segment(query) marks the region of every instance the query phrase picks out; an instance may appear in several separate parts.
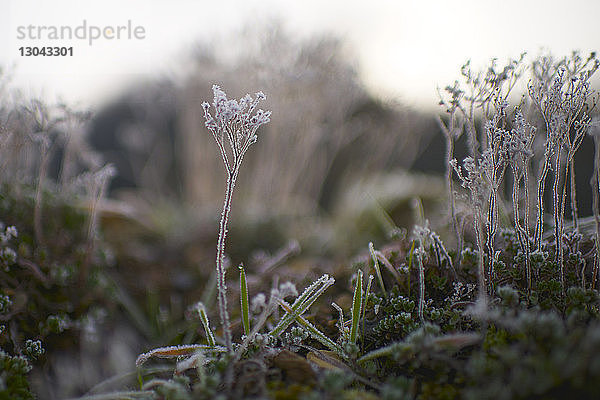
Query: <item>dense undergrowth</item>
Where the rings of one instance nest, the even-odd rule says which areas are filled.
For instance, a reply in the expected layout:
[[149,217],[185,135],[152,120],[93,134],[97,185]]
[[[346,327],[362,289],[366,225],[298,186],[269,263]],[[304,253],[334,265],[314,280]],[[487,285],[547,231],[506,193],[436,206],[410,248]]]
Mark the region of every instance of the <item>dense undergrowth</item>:
[[[124,312],[164,323],[178,328],[168,334],[146,335],[145,349],[129,372],[91,389],[83,398],[211,399],[215,398],[342,399],[523,399],[596,398],[600,376],[600,296],[598,289],[600,218],[598,214],[599,161],[594,166],[593,190],[595,215],[589,219],[578,216],[573,158],[585,134],[598,138],[598,126],[592,118],[596,99],[588,81],[599,65],[594,53],[587,58],[575,53],[566,58],[538,57],[529,67],[528,93],[513,107],[511,93],[528,69],[522,57],[499,69],[495,61],[479,74],[468,63],[461,69],[461,80],[444,89],[440,103],[448,113],[437,121],[447,140],[448,219],[431,224],[420,214],[413,230],[394,229],[384,245],[366,244],[356,260],[327,269],[297,257],[299,246],[293,241],[275,255],[264,255],[234,269],[226,255],[229,213],[236,205],[234,190],[244,155],[260,137],[259,127],[269,122],[270,112],[255,109],[263,94],[232,101],[215,85],[213,103],[203,105],[206,121],[225,167],[227,186],[217,245],[216,266],[202,296],[192,293],[184,322],[160,307],[140,316],[111,276],[111,256],[98,228],[96,207],[111,171],[102,168],[87,174],[91,181],[82,204],[59,194],[64,190],[44,184],[44,163],[36,164],[37,178],[19,183],[6,178],[0,194],[1,243],[0,342],[0,398],[33,398],[27,378],[32,365],[42,369],[48,354],[76,337],[73,332],[93,331],[103,318]],[[468,157],[460,162],[454,159],[455,143],[462,134],[467,135]],[[443,240],[431,227],[445,233]],[[205,269],[196,273],[207,279]]]

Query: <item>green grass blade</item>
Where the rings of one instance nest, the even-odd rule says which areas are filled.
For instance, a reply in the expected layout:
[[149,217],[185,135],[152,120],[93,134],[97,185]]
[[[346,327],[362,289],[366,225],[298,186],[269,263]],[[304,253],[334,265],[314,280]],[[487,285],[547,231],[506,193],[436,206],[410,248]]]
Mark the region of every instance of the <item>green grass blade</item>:
[[[298,314],[295,318],[296,322],[308,331],[311,336],[332,351],[336,352],[339,356],[344,357],[344,353],[342,347],[334,342],[330,339],[316,327],[303,317]],[[293,315],[290,305],[283,300],[279,300],[279,305],[291,315]]]
[[290,310],[283,316],[275,327],[271,330],[270,335],[277,337],[290,325],[293,323],[297,316],[303,315],[324,291],[336,281],[334,279],[325,274],[306,289],[296,300],[290,308]]
[[378,260],[373,243],[371,241],[369,244],[369,250],[374,264],[374,268],[380,285],[385,298],[387,299],[388,297],[384,284],[380,269]]
[[362,302],[363,272],[360,270],[358,270],[356,283],[353,298],[351,327],[350,336],[350,342],[356,343],[358,337],[359,325],[361,315],[362,307]]
[[349,339],[347,336],[346,331],[344,327],[344,317],[342,308],[334,302],[333,301],[332,306],[338,311],[339,317],[338,326],[340,333],[340,335],[344,341]]
[[247,337],[250,333],[249,308],[249,304],[248,291],[245,271],[242,263],[239,267],[240,271],[240,293],[241,311],[244,333]]
[[[362,330],[364,334],[366,328],[365,325],[365,316],[369,297],[370,293],[371,286],[374,278],[373,275],[369,274],[369,276],[365,292],[364,300],[362,309],[362,313],[361,317],[362,321]],[[364,345],[364,340],[361,344],[361,346]]]
[[206,333],[206,337],[209,345],[214,347],[216,343],[214,335],[210,327],[209,321],[204,304],[200,302],[197,305],[197,311],[199,315],[202,324]]

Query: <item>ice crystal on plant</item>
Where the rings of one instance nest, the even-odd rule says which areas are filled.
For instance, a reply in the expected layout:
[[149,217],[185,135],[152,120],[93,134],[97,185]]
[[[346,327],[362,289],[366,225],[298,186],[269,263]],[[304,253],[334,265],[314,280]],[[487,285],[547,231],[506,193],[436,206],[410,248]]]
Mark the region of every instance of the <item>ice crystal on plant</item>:
[[217,85],[213,85],[213,97],[214,117],[210,112],[210,105],[207,101],[202,104],[207,129],[211,132],[220,152],[227,174],[227,181],[226,190],[219,228],[216,257],[217,286],[219,313],[227,349],[232,352],[232,345],[231,332],[227,307],[226,288],[225,246],[229,216],[235,183],[245,154],[251,145],[257,141],[256,132],[260,126],[269,122],[271,112],[260,109],[254,112],[259,102],[265,99],[265,95],[261,92],[256,93],[254,100],[248,95],[244,96],[240,101],[227,99],[226,93]]

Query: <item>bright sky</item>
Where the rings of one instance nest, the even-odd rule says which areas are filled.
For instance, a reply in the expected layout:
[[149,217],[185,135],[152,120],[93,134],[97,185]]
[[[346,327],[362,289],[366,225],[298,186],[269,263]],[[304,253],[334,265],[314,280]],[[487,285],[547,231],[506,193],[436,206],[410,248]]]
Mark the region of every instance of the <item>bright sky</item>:
[[[470,57],[476,65],[483,65],[492,57],[517,57],[523,50],[536,55],[543,47],[558,55],[565,55],[575,48],[586,52],[600,49],[600,0],[388,0],[301,0],[129,0],[78,1],[74,0],[0,0],[0,66],[13,66],[13,84],[31,95],[43,95],[49,100],[60,97],[72,102],[95,105],[105,102],[128,85],[145,77],[178,71],[186,50],[199,39],[210,40],[249,24],[258,25],[277,19],[292,34],[309,35],[320,32],[332,32],[346,39],[356,57],[360,73],[368,88],[388,98],[396,98],[413,105],[435,107],[437,96],[434,88],[451,82],[457,77],[460,65]],[[81,26],[84,19],[89,26],[100,27],[126,25],[130,19],[133,26],[143,26],[145,39],[98,40],[90,46],[85,40],[38,40],[18,38],[19,26]],[[18,48],[35,45],[73,46],[74,57],[22,57]]]

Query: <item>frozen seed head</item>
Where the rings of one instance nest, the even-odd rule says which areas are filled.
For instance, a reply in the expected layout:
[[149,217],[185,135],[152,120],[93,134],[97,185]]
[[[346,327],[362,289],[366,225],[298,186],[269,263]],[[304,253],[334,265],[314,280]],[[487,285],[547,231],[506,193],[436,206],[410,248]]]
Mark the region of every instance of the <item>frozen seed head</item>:
[[269,122],[271,113],[272,112],[268,111],[266,112],[261,109],[259,109],[256,114],[252,117],[250,119],[250,124],[254,127],[258,128],[260,126]]
[[267,97],[261,92],[257,92],[254,99],[248,93],[239,100],[228,100],[226,93],[217,85],[213,85],[213,100],[214,116],[210,113],[211,105],[207,102],[202,103],[202,107],[204,112],[205,125],[218,142],[225,136],[229,137],[234,147],[233,152],[240,154],[246,150],[248,146],[256,142],[257,139],[256,132],[260,126],[265,124],[270,121],[271,112],[260,109],[257,110],[258,103]]

